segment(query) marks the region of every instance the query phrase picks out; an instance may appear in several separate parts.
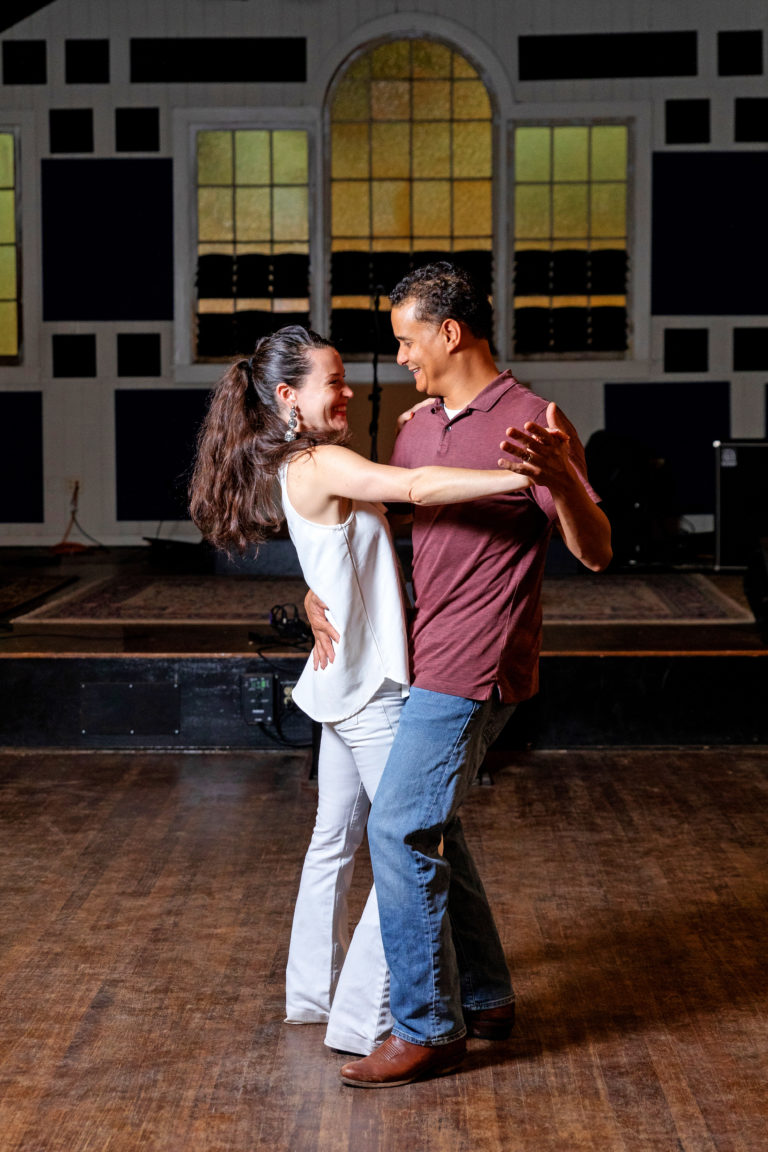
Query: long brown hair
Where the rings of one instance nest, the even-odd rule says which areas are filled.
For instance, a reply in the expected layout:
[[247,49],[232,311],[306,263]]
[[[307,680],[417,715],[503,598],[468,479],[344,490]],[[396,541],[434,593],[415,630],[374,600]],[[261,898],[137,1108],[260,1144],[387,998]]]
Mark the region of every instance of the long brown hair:
[[284,518],[276,479],[281,465],[296,452],[304,452],[320,443],[339,443],[347,438],[347,432],[297,432],[296,440],[285,442],[287,426],[276,397],[276,386],[283,382],[299,391],[311,370],[311,350],[334,346],[319,334],[297,325],[287,326],[259,340],[251,357],[235,361],[215,387],[198,439],[196,460],[189,489],[191,518],[207,540],[223,549],[244,551],[248,544],[259,543],[278,528]]

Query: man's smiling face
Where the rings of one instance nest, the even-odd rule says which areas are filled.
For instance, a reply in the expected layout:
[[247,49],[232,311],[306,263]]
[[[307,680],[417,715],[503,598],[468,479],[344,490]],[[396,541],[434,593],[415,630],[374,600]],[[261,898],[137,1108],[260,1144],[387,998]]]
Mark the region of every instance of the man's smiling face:
[[391,309],[391,321],[395,337],[399,345],[397,363],[412,372],[417,390],[429,396],[443,396],[444,377],[450,360],[443,326],[434,322],[419,320],[415,315],[418,306],[416,302],[407,300]]

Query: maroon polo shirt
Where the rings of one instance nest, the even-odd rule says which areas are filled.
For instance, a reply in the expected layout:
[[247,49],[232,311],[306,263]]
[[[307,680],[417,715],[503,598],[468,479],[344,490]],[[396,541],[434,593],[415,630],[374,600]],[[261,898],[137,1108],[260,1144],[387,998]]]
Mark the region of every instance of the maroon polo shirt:
[[[541,641],[541,586],[547,548],[556,514],[550,490],[535,486],[518,492],[457,504],[414,508],[413,551],[413,578],[416,610],[411,635],[413,683],[420,688],[484,701],[497,692],[504,703],[520,702],[538,690],[538,659]],[[495,470],[506,428],[534,421],[546,427],[546,401],[521,385],[507,371],[490,383],[467,407],[449,421],[440,400],[418,411],[398,435],[391,464],[413,468],[427,464]],[[581,476],[586,476],[584,452],[575,430],[570,427],[570,455]],[[594,501],[599,499],[587,483],[587,491]]]

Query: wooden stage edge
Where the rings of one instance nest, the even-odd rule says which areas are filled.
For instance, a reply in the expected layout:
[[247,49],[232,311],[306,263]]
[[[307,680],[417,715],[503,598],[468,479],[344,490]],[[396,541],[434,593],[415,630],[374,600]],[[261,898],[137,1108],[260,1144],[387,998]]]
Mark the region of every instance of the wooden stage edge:
[[[0,748],[143,749],[281,749],[312,743],[312,724],[290,704],[291,690],[307,659],[307,649],[290,646],[263,621],[224,626],[205,621],[190,623],[64,623],[38,619],[12,623],[0,635]],[[768,649],[755,622],[738,621],[700,624],[544,623],[539,695],[520,706],[501,737],[503,749],[747,746],[768,744]],[[726,595],[747,605],[739,575],[708,576]]]

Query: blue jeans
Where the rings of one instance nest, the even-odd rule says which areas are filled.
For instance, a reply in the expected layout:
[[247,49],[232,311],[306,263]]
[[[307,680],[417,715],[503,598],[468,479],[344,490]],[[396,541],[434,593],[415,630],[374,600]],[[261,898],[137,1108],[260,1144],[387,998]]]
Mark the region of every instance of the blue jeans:
[[481,702],[412,687],[371,811],[368,833],[385,952],[391,975],[390,994],[395,1036],[427,1047],[447,1043],[466,1034],[462,1008],[477,1010],[511,1003],[514,999],[508,967],[483,886],[464,839],[457,812],[489,747],[515,708],[492,700]]

